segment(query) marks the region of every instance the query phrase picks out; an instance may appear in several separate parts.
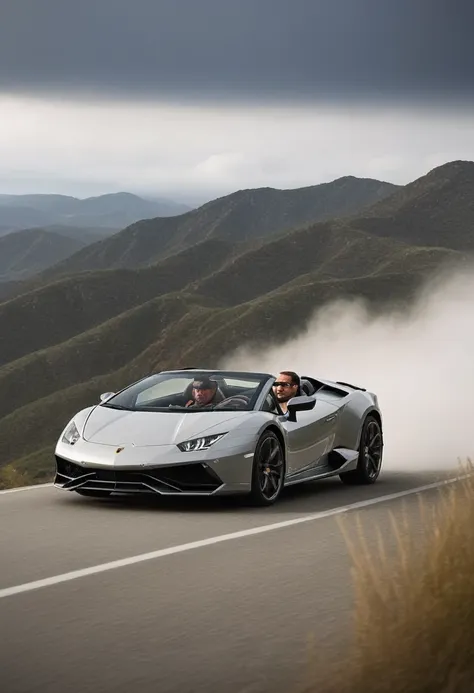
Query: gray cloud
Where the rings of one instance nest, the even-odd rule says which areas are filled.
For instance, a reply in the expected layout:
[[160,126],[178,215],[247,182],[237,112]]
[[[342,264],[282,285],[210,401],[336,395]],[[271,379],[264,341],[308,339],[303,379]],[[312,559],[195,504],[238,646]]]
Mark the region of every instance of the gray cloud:
[[0,12],[0,91],[76,92],[143,96],[151,98],[235,98],[239,100],[357,98],[439,98],[440,94],[465,99],[474,92],[474,44],[472,34],[474,11],[468,0],[370,0],[133,0],[83,0],[76,2],[61,0],[3,0]]

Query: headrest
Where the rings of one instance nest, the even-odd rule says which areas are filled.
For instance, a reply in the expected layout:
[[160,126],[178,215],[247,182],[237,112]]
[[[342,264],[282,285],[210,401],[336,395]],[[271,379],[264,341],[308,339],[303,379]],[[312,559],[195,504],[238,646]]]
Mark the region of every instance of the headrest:
[[302,378],[300,386],[303,394],[310,396],[314,394],[315,390],[314,386],[307,380]]

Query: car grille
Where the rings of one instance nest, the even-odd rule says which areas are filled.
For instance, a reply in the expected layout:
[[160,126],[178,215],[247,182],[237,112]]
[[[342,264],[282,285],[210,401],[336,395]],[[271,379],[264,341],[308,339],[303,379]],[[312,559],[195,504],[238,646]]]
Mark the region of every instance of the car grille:
[[65,489],[98,490],[131,493],[153,493],[163,495],[187,493],[211,494],[222,485],[222,480],[207,465],[200,463],[156,467],[152,468],[127,470],[106,468],[86,468],[56,456],[56,472],[55,485]]

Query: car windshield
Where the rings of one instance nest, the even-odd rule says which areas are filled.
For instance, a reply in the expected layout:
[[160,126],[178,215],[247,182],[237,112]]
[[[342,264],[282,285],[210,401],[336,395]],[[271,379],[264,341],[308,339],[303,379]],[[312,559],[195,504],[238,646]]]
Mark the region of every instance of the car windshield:
[[222,371],[175,371],[161,373],[147,377],[104,402],[101,406],[111,408],[135,411],[151,411],[189,413],[208,411],[233,411],[238,410],[249,411],[253,409],[256,401],[269,376],[265,374]]

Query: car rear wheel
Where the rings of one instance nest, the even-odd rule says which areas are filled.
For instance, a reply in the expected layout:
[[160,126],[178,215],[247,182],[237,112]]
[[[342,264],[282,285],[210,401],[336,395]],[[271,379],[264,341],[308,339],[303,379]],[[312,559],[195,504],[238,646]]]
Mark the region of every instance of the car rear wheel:
[[376,417],[369,415],[364,422],[361,434],[358,463],[356,469],[339,475],[342,482],[349,485],[367,485],[375,483],[380,473],[382,463],[383,445],[383,433],[379,422]]
[[252,485],[250,497],[252,505],[263,506],[267,506],[275,503],[281,493],[284,483],[285,463],[283,447],[278,437],[273,431],[268,430],[263,433],[258,442],[255,449],[252,473]]

